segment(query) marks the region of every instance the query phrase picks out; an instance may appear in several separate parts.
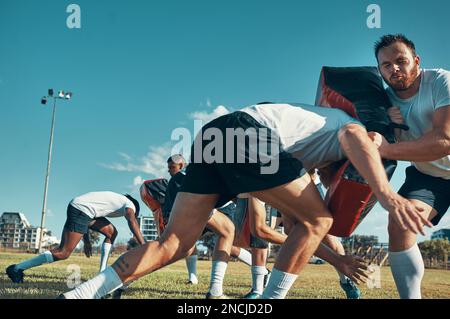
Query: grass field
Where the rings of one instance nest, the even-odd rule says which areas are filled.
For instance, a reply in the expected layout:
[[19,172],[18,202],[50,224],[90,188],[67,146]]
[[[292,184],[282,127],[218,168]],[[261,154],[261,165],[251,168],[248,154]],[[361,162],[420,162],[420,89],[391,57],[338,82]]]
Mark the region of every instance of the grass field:
[[[25,299],[54,298],[59,294],[68,290],[67,285],[67,278],[72,273],[67,270],[69,265],[76,264],[81,268],[81,280],[84,281],[94,276],[98,270],[99,257],[95,256],[89,259],[80,255],[73,255],[68,260],[39,267],[26,271],[25,282],[19,285],[12,283],[3,271],[8,265],[19,262],[33,256],[24,254],[0,253],[0,299]],[[198,261],[199,284],[195,286],[187,285],[187,274],[184,260],[137,280],[121,298],[146,299],[203,299],[208,289],[211,265],[211,261]],[[308,265],[301,274],[288,295],[288,298],[301,298],[310,299],[325,298],[329,299],[346,298],[338,283],[338,278],[336,272],[329,264],[324,265]],[[230,262],[224,282],[224,292],[232,298],[239,298],[249,291],[251,286],[251,276],[249,267],[239,262]],[[450,271],[426,269],[422,290],[423,298],[450,298]],[[389,268],[383,266],[381,278],[381,289],[369,289],[365,286],[360,287],[362,291],[364,299],[385,299],[398,298],[392,276]],[[113,256],[109,261],[114,261],[118,256]]]

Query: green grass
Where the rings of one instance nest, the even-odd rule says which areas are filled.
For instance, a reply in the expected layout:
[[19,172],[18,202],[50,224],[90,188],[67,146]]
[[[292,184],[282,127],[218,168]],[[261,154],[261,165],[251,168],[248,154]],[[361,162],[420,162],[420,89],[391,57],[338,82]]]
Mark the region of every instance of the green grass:
[[[99,257],[95,256],[89,259],[80,255],[73,255],[67,260],[27,270],[24,284],[14,284],[7,277],[4,270],[8,265],[22,261],[35,255],[0,253],[0,299],[18,298],[23,299],[54,298],[59,294],[68,290],[67,285],[67,278],[71,273],[67,271],[67,267],[71,264],[79,265],[81,269],[81,276],[82,282],[91,278],[98,272]],[[202,299],[208,289],[211,265],[211,261],[198,261],[199,284],[195,286],[187,285],[187,274],[184,259],[168,267],[164,268],[137,281],[123,294],[123,298],[142,299],[154,299],[158,298],[171,299]],[[288,294],[288,298],[303,298],[308,299],[325,298],[329,299],[346,298],[338,283],[338,278],[336,272],[329,264],[323,265],[307,265],[300,275],[294,286]],[[239,298],[250,290],[251,284],[251,276],[249,267],[239,262],[230,262],[227,271],[224,283],[224,292],[232,298]],[[450,298],[450,271],[426,269],[422,290],[423,298]],[[369,289],[365,286],[360,287],[365,299],[385,299],[398,298],[392,276],[389,268],[385,267],[382,270],[381,289]],[[109,259],[115,261],[117,255]]]

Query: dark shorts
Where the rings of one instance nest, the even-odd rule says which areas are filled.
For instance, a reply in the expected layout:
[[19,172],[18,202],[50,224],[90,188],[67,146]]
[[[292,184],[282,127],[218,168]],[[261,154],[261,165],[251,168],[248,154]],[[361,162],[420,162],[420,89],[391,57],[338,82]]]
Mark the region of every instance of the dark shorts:
[[89,225],[93,219],[91,218],[83,212],[81,211],[69,204],[67,208],[67,218],[64,227],[64,229],[71,232],[75,232],[79,233],[84,234],[88,233],[89,227]]
[[431,221],[433,225],[437,225],[448,209],[450,205],[450,180],[446,180],[442,178],[435,177],[424,174],[418,171],[414,166],[411,166],[406,169],[406,178],[405,182],[400,189],[398,193],[405,198],[418,200],[425,203],[434,208],[437,212],[437,214]]
[[[275,133],[262,125],[245,112],[235,112],[220,117],[205,125],[197,136],[191,150],[191,159],[186,171],[186,176],[180,191],[199,194],[220,194],[220,198],[215,207],[219,207],[239,194],[265,190],[291,182],[305,174],[302,163],[283,150],[273,137]],[[278,169],[270,174],[261,172],[271,166],[272,162],[266,163],[259,157],[255,157],[250,146],[249,139],[246,140],[245,145],[236,142],[236,138],[227,138],[226,128],[231,129],[249,129],[264,130],[269,133],[263,137],[269,151],[270,145],[277,145],[273,157],[278,164]],[[208,163],[204,159],[195,157],[196,148],[201,150],[201,154],[211,149],[211,143],[217,139],[201,141],[204,132],[209,129],[221,132],[223,139],[220,149],[222,156],[223,162],[214,162]],[[234,157],[232,163],[226,160],[229,156]],[[237,154],[241,155],[241,162],[238,162]]]

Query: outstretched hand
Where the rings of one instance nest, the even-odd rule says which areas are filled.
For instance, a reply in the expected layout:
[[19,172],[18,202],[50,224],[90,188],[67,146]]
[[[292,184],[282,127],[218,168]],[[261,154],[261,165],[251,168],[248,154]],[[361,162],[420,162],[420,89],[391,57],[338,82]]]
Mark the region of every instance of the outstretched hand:
[[340,267],[339,271],[341,272],[351,280],[355,283],[359,285],[367,282],[369,278],[370,274],[369,266],[367,262],[362,258],[357,256],[346,255],[340,257],[341,259]]

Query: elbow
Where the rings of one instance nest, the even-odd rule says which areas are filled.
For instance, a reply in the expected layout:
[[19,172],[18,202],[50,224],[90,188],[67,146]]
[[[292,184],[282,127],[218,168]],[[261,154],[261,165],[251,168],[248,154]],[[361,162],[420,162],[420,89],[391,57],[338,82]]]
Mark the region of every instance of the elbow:
[[362,133],[363,133],[367,134],[364,129],[364,128],[359,125],[355,124],[348,124],[341,128],[339,131],[338,137],[341,144],[346,145],[348,144],[348,141],[356,138]]
[[253,236],[257,237],[261,239],[266,240],[268,239],[267,232],[265,232],[263,228],[259,227],[254,228],[252,231]]

